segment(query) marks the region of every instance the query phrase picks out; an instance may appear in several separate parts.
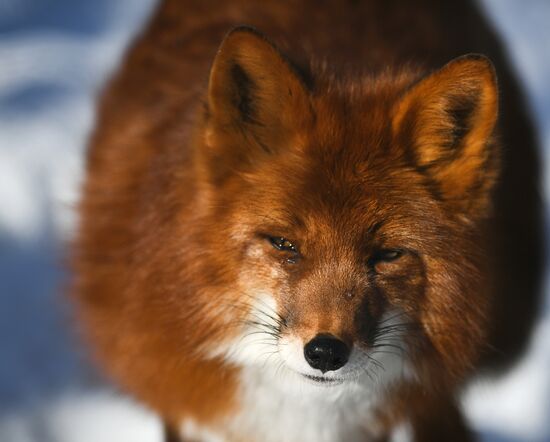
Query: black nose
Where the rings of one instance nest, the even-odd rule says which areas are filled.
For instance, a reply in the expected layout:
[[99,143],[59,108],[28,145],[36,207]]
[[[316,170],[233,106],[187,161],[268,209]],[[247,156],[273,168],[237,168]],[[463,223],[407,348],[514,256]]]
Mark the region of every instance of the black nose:
[[350,350],[348,346],[342,341],[328,334],[319,334],[304,346],[304,355],[306,360],[312,368],[319,369],[324,373],[332,370],[336,370],[345,365],[349,358]]

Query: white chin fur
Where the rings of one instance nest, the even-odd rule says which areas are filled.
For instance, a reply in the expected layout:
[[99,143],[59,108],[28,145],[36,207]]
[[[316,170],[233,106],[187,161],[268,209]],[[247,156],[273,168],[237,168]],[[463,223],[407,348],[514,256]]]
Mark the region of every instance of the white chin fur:
[[[278,338],[273,334],[277,327],[277,303],[269,293],[263,293],[257,296],[250,315],[250,323],[239,337],[211,352],[211,356],[222,356],[230,362],[242,367],[255,368],[264,374],[265,378],[285,389],[285,382],[292,389],[298,385],[319,387],[336,386],[342,383],[369,384],[373,388],[377,386],[384,388],[398,379],[410,379],[413,375],[410,366],[405,359],[407,349],[404,336],[394,333],[389,337],[381,340],[387,347],[378,347],[373,350],[366,350],[354,345],[347,363],[340,369],[323,374],[319,369],[312,368],[304,358],[304,342],[297,336],[286,334]],[[397,324],[403,320],[403,314],[395,309],[390,309],[382,318],[383,325],[390,327]],[[317,382],[310,378],[320,378],[335,381],[331,383]]]
[[[393,383],[401,379],[410,379],[413,375],[410,367],[405,358],[407,349],[404,341],[404,337],[393,333],[391,337],[383,338],[380,342],[386,344],[388,347],[378,347],[374,350],[365,350],[355,345],[352,349],[348,363],[337,370],[323,374],[320,370],[312,368],[305,359],[303,350],[304,344],[300,338],[295,336],[284,336],[279,340],[278,355],[283,362],[287,371],[293,371],[297,376],[287,376],[287,381],[297,382],[318,387],[337,387],[342,384],[366,386],[372,392],[376,391],[381,392]],[[394,309],[386,313],[382,319],[384,326],[392,326],[403,320],[403,316]],[[332,382],[328,383],[316,382],[310,377],[325,379]]]
[[[232,363],[242,367],[239,400],[241,406],[237,414],[229,417],[210,430],[223,434],[225,440],[241,439],[280,442],[284,430],[284,440],[289,442],[310,440],[320,442],[367,440],[377,435],[379,428],[373,417],[373,409],[383,403],[387,387],[401,379],[410,378],[413,374],[405,358],[404,337],[394,334],[385,341],[390,347],[377,349],[368,353],[355,345],[346,366],[324,374],[308,365],[304,358],[303,343],[300,338],[287,335],[278,339],[272,333],[271,327],[277,327],[277,304],[268,293],[262,293],[257,300],[250,315],[251,323],[242,335],[227,345],[217,348],[211,355],[222,356]],[[388,326],[404,318],[397,310],[388,311],[383,319]],[[323,383],[309,379],[304,375],[334,379],[333,383]],[[403,352],[396,351],[395,346],[403,348]],[[182,434],[190,434],[189,427]],[[261,322],[266,325],[257,325],[253,322]],[[204,440],[218,440],[213,437]]]

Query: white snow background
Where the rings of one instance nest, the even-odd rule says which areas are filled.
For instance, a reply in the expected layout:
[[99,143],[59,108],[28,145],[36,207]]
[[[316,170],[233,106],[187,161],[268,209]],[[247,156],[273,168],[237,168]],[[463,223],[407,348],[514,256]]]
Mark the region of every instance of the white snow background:
[[[94,119],[94,100],[101,86],[118,61],[130,39],[141,28],[156,0],[0,0],[0,442],[153,442],[161,440],[160,424],[153,414],[109,387],[90,366],[67,321],[69,313],[61,295],[65,273],[63,269],[63,245],[71,236],[75,221],[73,208],[78,194],[85,143]],[[512,372],[497,381],[479,383],[465,395],[465,409],[473,424],[486,442],[550,442],[550,304],[548,297],[527,355]],[[483,0],[484,4],[504,38],[526,88],[537,121],[546,159],[550,152],[550,0]],[[544,186],[547,193],[550,181],[546,179]]]

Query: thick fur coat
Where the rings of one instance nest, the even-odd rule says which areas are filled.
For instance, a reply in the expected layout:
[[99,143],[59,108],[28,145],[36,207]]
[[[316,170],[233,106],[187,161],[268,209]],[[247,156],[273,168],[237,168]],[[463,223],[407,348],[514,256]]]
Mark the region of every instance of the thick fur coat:
[[403,431],[420,441],[462,441],[471,438],[455,400],[462,387],[474,375],[507,366],[523,349],[536,309],[542,257],[538,167],[534,138],[517,85],[497,40],[471,1],[226,1],[165,0],[129,53],[101,100],[97,125],[89,149],[79,231],[74,251],[75,295],[81,325],[99,361],[116,382],[161,415],[173,440],[286,441],[384,440]]

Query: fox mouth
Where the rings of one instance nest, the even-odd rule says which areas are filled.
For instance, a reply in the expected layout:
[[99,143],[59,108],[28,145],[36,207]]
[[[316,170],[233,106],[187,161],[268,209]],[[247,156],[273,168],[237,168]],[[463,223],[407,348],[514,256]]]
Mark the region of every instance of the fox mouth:
[[339,385],[343,383],[345,379],[335,378],[328,378],[320,376],[316,376],[304,374],[302,374],[303,377],[316,384],[326,386],[330,386]]

